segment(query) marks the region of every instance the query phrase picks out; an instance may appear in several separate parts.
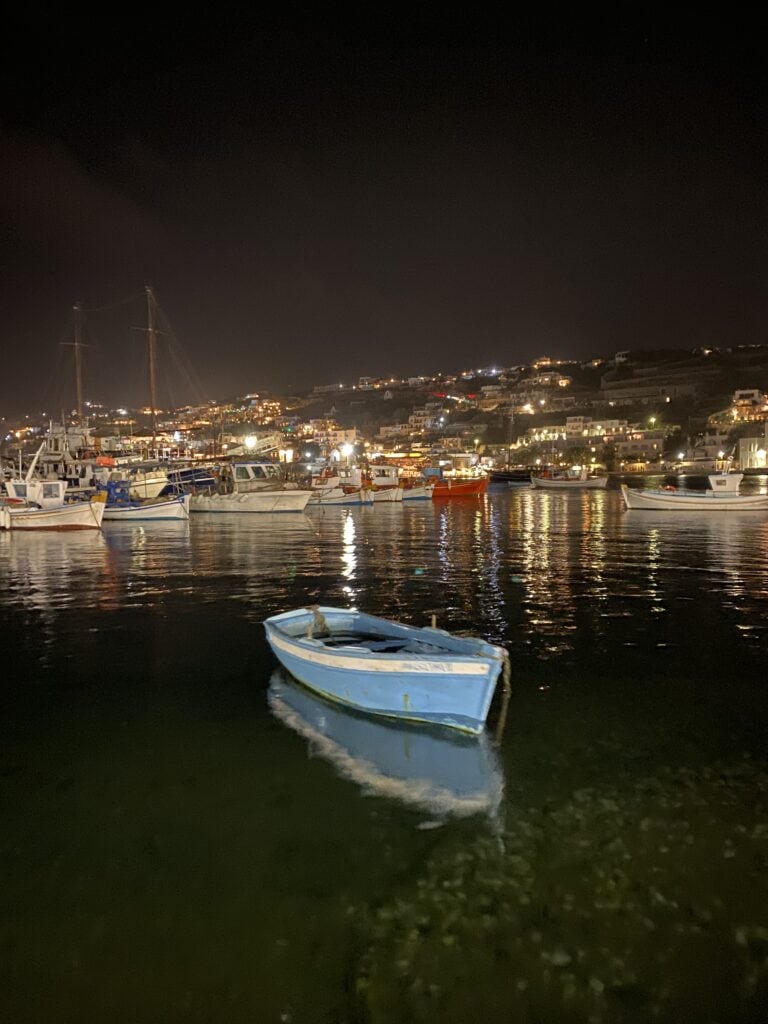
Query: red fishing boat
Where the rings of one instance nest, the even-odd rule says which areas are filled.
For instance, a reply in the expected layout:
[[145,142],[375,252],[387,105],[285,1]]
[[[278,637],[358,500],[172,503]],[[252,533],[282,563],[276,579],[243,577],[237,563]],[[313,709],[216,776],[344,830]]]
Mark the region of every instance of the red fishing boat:
[[473,497],[486,493],[489,482],[487,477],[479,477],[477,478],[441,478],[436,481],[432,493],[433,500],[438,499],[465,497]]

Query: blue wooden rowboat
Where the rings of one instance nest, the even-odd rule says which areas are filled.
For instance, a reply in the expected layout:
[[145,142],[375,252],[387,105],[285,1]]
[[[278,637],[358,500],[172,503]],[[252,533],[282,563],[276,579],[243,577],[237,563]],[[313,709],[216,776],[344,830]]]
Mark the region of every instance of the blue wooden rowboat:
[[458,637],[433,627],[417,628],[365,614],[357,610],[313,606],[283,613],[264,620],[267,638],[276,657],[293,676],[314,691],[356,709],[393,718],[447,726],[476,734],[482,731],[501,670],[508,677],[508,656],[506,650],[478,638]]

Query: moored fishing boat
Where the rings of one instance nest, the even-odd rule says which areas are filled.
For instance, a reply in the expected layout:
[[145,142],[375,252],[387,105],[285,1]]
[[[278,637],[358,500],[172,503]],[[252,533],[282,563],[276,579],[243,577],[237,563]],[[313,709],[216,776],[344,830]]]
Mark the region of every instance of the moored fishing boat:
[[6,506],[8,513],[8,527],[12,530],[67,530],[100,529],[105,508],[105,502],[98,500],[72,502],[56,507],[42,509],[31,506]]
[[130,498],[127,483],[123,481],[111,481],[107,484],[106,493],[107,499],[104,515],[104,520],[117,522],[148,521],[189,520],[190,495],[181,494],[154,501],[136,501]]
[[744,475],[740,473],[725,473],[717,475],[708,475],[709,486],[705,491],[685,489],[668,486],[656,489],[631,489],[622,483],[621,492],[627,509],[661,511],[768,511],[768,495],[762,494],[743,495],[739,493],[740,485]]
[[265,462],[239,462],[223,467],[217,489],[207,488],[191,496],[190,512],[226,514],[250,513],[303,512],[311,496],[311,489],[300,489],[295,483],[285,480],[276,464]]
[[403,500],[404,492],[399,477],[399,468],[393,465],[373,464],[370,467],[370,489],[372,493],[374,503],[389,502],[399,502]]
[[466,478],[456,477],[454,478],[441,478],[436,480],[432,493],[432,499],[440,499],[477,496],[487,493],[489,482],[488,477],[474,477]]
[[264,623],[269,644],[278,660],[295,678],[322,695],[356,709],[386,717],[448,726],[475,734],[482,731],[501,669],[508,679],[508,652],[479,638],[458,637],[433,627],[418,628],[369,615],[357,610],[312,606],[269,617]]
[[308,503],[307,508],[336,505],[341,506],[372,505],[374,501],[372,492],[364,487],[347,487],[342,486],[331,488],[324,492],[313,494]]
[[608,476],[590,476],[585,466],[584,468],[569,473],[532,474],[530,478],[531,485],[534,489],[563,490],[601,489],[607,488]]

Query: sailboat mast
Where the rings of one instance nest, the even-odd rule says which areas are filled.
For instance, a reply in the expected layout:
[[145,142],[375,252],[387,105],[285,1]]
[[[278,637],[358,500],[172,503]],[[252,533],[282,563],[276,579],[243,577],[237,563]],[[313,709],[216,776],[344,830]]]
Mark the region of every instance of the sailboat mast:
[[75,374],[76,398],[76,410],[78,422],[82,423],[82,411],[83,407],[82,394],[82,360],[81,356],[82,344],[82,307],[80,303],[76,303],[73,308],[74,320],[74,352]]
[[157,421],[156,376],[156,338],[155,315],[155,301],[153,289],[147,285],[146,289],[148,317],[149,375],[149,381],[153,448],[156,448]]

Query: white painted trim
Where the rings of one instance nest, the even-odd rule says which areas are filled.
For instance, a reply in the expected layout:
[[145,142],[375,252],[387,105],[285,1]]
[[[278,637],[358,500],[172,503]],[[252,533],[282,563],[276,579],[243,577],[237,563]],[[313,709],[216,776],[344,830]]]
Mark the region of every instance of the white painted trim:
[[419,660],[425,656],[416,656],[411,660],[369,657],[368,652],[358,652],[364,657],[354,657],[355,652],[351,651],[348,655],[319,651],[309,650],[299,642],[286,640],[273,632],[270,636],[270,640],[275,647],[308,663],[321,665],[331,668],[357,672],[369,672],[399,674],[408,673],[441,675],[488,676],[490,671],[489,662]]

